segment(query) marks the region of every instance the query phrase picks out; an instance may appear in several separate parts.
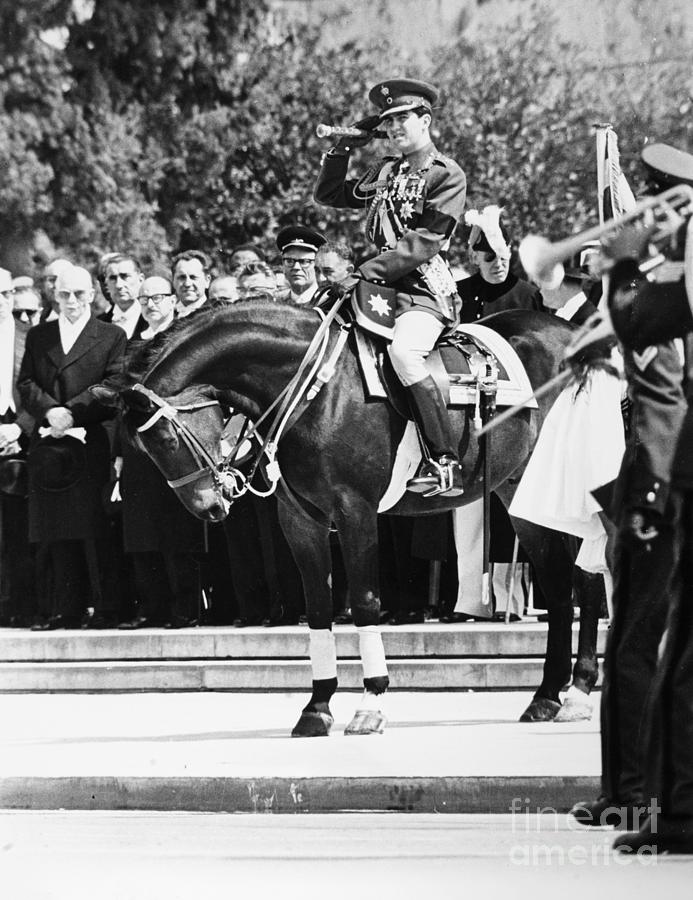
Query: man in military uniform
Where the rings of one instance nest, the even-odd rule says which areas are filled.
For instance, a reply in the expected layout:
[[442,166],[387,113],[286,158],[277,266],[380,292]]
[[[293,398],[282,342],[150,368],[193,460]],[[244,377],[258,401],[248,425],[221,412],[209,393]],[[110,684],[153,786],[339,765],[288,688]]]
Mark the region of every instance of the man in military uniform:
[[[643,848],[658,852],[693,853],[693,607],[690,590],[693,578],[693,409],[691,405],[693,384],[689,376],[686,385],[687,407],[679,435],[662,423],[660,441],[676,444],[670,478],[673,524],[669,530],[657,507],[663,485],[655,473],[643,493],[644,501],[632,528],[654,547],[661,534],[671,544],[672,582],[666,642],[653,687],[646,728],[645,795],[650,814],[637,832],[625,834],[616,839],[614,847],[631,853]],[[610,276],[609,306],[614,329],[624,346],[640,354],[652,345],[660,345],[673,338],[688,335],[693,331],[693,218],[687,213],[688,222],[663,251],[680,259],[681,246],[685,246],[684,273],[674,280],[650,280],[641,273],[640,262],[648,257],[649,242],[654,229],[636,225],[623,228],[613,242],[609,253],[616,261]],[[653,179],[663,188],[677,183],[693,186],[693,156],[656,142],[645,147],[641,156]]]
[[457,282],[457,289],[462,300],[461,322],[471,322],[496,312],[513,309],[545,310],[541,293],[535,285],[518,278],[510,272],[511,248],[509,237],[500,219],[502,211],[498,206],[488,206],[481,211],[469,210],[464,219],[471,228],[468,240],[471,262],[477,265],[479,272]]
[[323,235],[307,227],[299,225],[292,225],[281,229],[277,234],[276,243],[281,254],[284,277],[290,287],[277,293],[277,302],[286,302],[296,305],[312,305],[318,289],[315,267],[316,252],[326,241]]
[[[368,208],[366,234],[381,252],[358,267],[357,275],[364,279],[392,285],[397,290],[396,321],[389,353],[395,372],[407,390],[412,409],[429,454],[419,475],[408,483],[408,489],[429,496],[442,493],[452,496],[462,493],[462,476],[455,439],[451,429],[445,402],[425,362],[443,330],[457,323],[460,303],[453,276],[442,255],[465,208],[466,175],[455,162],[439,153],[431,141],[430,129],[437,90],[428,83],[403,79],[384,81],[370,89],[369,98],[379,113],[358,125],[367,132],[361,137],[342,138],[325,155],[313,194],[317,203],[339,208]],[[386,158],[359,179],[347,178],[351,148],[370,142],[374,125],[381,125],[400,155]]]

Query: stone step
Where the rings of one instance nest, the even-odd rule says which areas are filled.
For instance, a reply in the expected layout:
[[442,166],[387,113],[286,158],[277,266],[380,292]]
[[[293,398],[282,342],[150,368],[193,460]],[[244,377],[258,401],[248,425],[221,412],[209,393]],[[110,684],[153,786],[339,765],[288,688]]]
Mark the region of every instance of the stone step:
[[[0,663],[47,662],[202,660],[306,660],[308,652],[308,630],[306,626],[262,628],[205,627],[173,631],[163,629],[35,632],[12,629],[0,629]],[[382,631],[386,655],[390,659],[429,659],[530,658],[542,659],[545,653],[547,627],[545,623],[477,623],[447,625],[430,622],[422,625],[402,626],[383,626]],[[358,636],[353,626],[335,626],[338,657],[358,659]],[[598,652],[603,653],[607,627],[602,624],[599,629]],[[577,648],[578,623],[573,627],[573,653]]]
[[[203,691],[279,691],[308,690],[311,682],[311,672],[308,660],[228,660],[222,661],[164,660],[149,661],[27,662],[0,663],[0,692],[120,692]],[[399,658],[390,660],[388,665],[392,690],[462,690],[533,689],[541,682],[542,659],[413,659]],[[359,660],[344,660],[337,663],[340,688],[357,690],[362,688],[362,670]]]

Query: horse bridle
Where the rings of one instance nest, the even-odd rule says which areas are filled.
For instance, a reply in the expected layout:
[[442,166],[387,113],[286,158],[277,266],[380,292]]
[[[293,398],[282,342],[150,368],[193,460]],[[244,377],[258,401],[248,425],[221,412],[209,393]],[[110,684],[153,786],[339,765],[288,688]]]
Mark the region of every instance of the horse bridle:
[[179,417],[179,412],[190,412],[209,407],[222,405],[216,400],[202,401],[185,405],[174,405],[169,403],[154,392],[141,384],[135,384],[132,389],[147,397],[157,408],[145,423],[136,429],[138,435],[150,429],[163,417],[168,420],[177,436],[186,446],[198,468],[179,478],[167,481],[168,486],[175,489],[194,482],[207,475],[211,475],[216,486],[221,490],[222,486],[219,475],[220,466],[197,436]]
[[[142,384],[135,384],[132,388],[147,397],[157,408],[147,421],[136,430],[138,434],[147,430],[163,417],[171,423],[178,437],[182,439],[198,468],[184,476],[166,482],[173,489],[192,483],[210,474],[216,487],[224,496],[239,497],[248,489],[257,496],[264,497],[273,493],[281,475],[276,457],[279,438],[299,413],[297,409],[302,403],[308,406],[334,374],[337,361],[346,343],[350,325],[342,323],[339,335],[330,358],[323,363],[329,338],[329,327],[346,298],[342,297],[327,313],[315,308],[322,321],[307,350],[297,372],[264,414],[245,433],[247,439],[256,435],[258,425],[275,409],[275,416],[268,438],[260,441],[260,449],[248,478],[232,465],[240,442],[240,437],[233,451],[222,460],[216,461],[192,430],[177,417],[179,412],[192,411],[219,404],[215,399],[187,405],[173,405]],[[265,470],[271,485],[267,492],[257,491],[250,484],[263,455],[268,459]],[[307,375],[304,371],[309,365],[312,356],[313,360]]]

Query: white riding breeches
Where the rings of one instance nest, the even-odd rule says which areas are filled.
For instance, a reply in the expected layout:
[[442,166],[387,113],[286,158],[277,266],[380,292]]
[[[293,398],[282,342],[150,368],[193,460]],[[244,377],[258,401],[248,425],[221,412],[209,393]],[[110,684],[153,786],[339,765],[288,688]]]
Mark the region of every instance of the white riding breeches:
[[410,310],[402,314],[396,319],[393,339],[388,349],[389,354],[394,370],[403,385],[409,386],[424,380],[430,373],[425,363],[426,359],[445,327],[433,314],[419,310]]

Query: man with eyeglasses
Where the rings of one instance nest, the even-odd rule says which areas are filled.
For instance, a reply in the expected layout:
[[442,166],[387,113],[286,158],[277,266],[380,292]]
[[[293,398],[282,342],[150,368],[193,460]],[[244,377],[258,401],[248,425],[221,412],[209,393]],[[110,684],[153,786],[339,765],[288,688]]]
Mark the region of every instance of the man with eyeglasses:
[[164,331],[173,323],[175,315],[176,297],[170,281],[157,275],[144,279],[140,288],[138,300],[142,315],[146,322],[147,327],[140,335],[141,340],[149,340],[159,333]]
[[[341,138],[324,156],[313,196],[319,204],[339,208],[367,208],[366,233],[380,252],[359,266],[356,274],[369,281],[382,282],[396,289],[394,337],[388,349],[394,371],[404,386],[426,448],[425,461],[418,475],[407,483],[408,490],[430,497],[443,493],[450,497],[462,494],[462,476],[457,442],[450,426],[445,400],[425,361],[444,330],[457,324],[460,303],[452,274],[444,256],[463,211],[466,193],[466,176],[455,162],[440,153],[432,142],[430,132],[433,110],[439,92],[433,85],[409,79],[395,79],[379,83],[371,89],[368,96],[378,113],[358,123],[362,136]],[[385,157],[358,179],[347,178],[351,148],[369,143],[380,125],[398,155]]]
[[95,291],[90,274],[83,268],[71,265],[62,269],[56,280],[56,296],[60,311],[57,321],[44,322],[29,330],[17,385],[24,407],[36,422],[29,449],[29,541],[42,546],[41,565],[37,567],[37,583],[46,578],[46,565],[53,591],[39,594],[41,621],[36,624],[37,631],[80,626],[87,608],[95,609],[87,627],[107,627],[116,623],[117,597],[110,529],[102,502],[102,493],[110,479],[111,446],[104,424],[116,411],[103,406],[88,388],[120,373],[127,340],[123,329],[90,316]]
[[464,219],[471,228],[468,241],[470,262],[478,267],[478,272],[457,282],[457,290],[462,299],[461,322],[472,322],[496,312],[512,309],[523,309],[545,311],[542,295],[538,287],[510,273],[511,253],[511,243],[506,229],[501,220],[502,209],[492,205],[480,210],[469,210]]
[[137,300],[144,278],[139,261],[133,255],[121,254],[110,259],[105,266],[104,280],[109,298],[113,305],[111,309],[97,318],[117,325],[125,331],[128,341],[137,340],[148,325]]
[[317,251],[327,240],[319,233],[307,227],[299,225],[292,225],[281,229],[277,234],[276,243],[281,254],[283,271],[289,286],[287,290],[280,291],[277,296],[278,301],[298,305],[310,305],[314,300],[318,287],[315,270],[315,260]]

